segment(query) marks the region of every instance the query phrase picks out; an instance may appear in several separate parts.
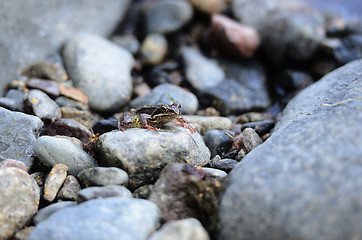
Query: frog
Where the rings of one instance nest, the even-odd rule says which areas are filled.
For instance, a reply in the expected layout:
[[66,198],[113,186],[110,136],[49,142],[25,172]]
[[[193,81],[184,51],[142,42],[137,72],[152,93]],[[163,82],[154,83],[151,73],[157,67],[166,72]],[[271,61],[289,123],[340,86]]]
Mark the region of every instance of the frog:
[[128,112],[123,113],[118,122],[118,126],[119,130],[123,131],[128,128],[142,127],[148,130],[158,130],[158,128],[174,120],[179,121],[174,125],[178,125],[189,129],[192,134],[196,132],[189,124],[185,118],[181,116],[181,105],[177,102],[170,104],[163,104],[150,106],[146,106],[136,109],[132,109]]

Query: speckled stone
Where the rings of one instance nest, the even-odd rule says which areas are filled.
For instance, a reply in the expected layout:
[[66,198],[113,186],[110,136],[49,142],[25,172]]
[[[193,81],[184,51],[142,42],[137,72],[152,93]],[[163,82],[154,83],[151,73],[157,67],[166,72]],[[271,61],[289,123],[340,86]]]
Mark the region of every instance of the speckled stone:
[[72,201],[76,201],[78,196],[78,192],[80,191],[81,187],[77,180],[74,176],[70,175],[68,176],[67,176],[62,187],[59,191],[57,197],[57,199],[65,200],[66,201],[70,200]]
[[62,164],[54,164],[51,170],[46,178],[44,186],[44,199],[50,202],[52,202],[55,198],[58,192],[66,179],[68,167],[66,165]]

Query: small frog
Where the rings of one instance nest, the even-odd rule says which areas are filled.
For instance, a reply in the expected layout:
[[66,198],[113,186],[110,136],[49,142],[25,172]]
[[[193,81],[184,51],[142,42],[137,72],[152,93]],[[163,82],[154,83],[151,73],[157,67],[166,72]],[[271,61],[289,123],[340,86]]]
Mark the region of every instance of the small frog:
[[148,106],[142,107],[138,109],[133,109],[129,112],[124,113],[120,118],[118,122],[118,128],[123,131],[127,128],[138,127],[145,128],[149,130],[151,129],[158,130],[157,128],[166,124],[176,119],[180,123],[175,123],[175,125],[179,125],[189,129],[192,133],[196,132],[188,123],[188,121],[181,116],[181,105],[177,102],[172,103],[174,104],[168,105],[164,104],[152,106]]

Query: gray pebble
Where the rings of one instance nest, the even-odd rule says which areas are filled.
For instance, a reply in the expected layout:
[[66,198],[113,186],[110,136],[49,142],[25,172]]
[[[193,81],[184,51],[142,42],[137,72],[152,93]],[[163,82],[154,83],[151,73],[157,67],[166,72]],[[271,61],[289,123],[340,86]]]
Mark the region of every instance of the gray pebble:
[[228,118],[224,117],[208,116],[188,115],[184,117],[191,123],[196,123],[200,125],[201,127],[201,133],[202,135],[206,132],[210,130],[231,130],[232,126],[232,121]]
[[230,172],[237,164],[239,162],[233,159],[229,159],[227,158],[221,159],[218,155],[216,156],[210,160],[209,165],[211,167],[217,169],[222,170],[226,172]]
[[173,99],[181,104],[181,112],[184,114],[193,114],[197,111],[199,104],[197,97],[193,93],[189,92],[178,86],[170,84],[165,83],[157,86],[148,94],[137,98],[131,101],[131,107],[136,108],[142,107],[146,105],[170,104],[173,103],[169,96],[170,95]]
[[73,81],[75,86],[84,92],[88,96],[90,108],[96,111],[112,113],[117,111],[126,104],[132,92],[132,81],[130,73],[134,62],[132,55],[126,50],[114,44],[107,40],[95,35],[86,34],[82,34],[76,36],[66,43],[63,53],[66,66],[70,77]]
[[232,140],[224,131],[218,130],[209,130],[203,136],[205,143],[210,150],[212,159],[215,155],[220,155],[228,150],[231,146]]
[[5,169],[0,169],[0,211],[1,215],[0,220],[0,239],[8,239],[16,231],[21,229],[32,217],[37,212],[40,198],[40,191],[38,186],[34,179],[31,176],[21,169],[9,167]]
[[59,192],[58,191],[57,199],[59,199],[67,201],[77,201],[78,193],[79,192],[81,188],[80,185],[75,177],[71,175],[68,175],[65,180],[63,185]]
[[33,163],[34,157],[33,147],[32,146],[35,142],[43,125],[42,121],[37,117],[17,112],[13,112],[0,107],[0,161],[6,159],[15,159],[24,162],[27,168],[30,169]]
[[111,37],[111,41],[117,45],[123,48],[128,50],[129,52],[136,55],[140,47],[140,44],[136,37],[132,35],[116,35]]
[[191,5],[187,1],[179,0],[162,0],[160,1],[151,1],[147,2],[143,7],[144,22],[145,28],[147,33],[169,33],[174,32],[178,30],[186,24],[191,18],[193,14],[193,10]]
[[152,34],[147,35],[143,42],[140,50],[140,54],[142,63],[146,64],[155,65],[162,63],[165,57],[168,50],[168,46],[167,39],[161,34],[154,33]]
[[73,201],[63,201],[55,203],[54,203],[44,208],[40,209],[34,217],[33,220],[34,224],[37,225],[41,222],[45,220],[51,216],[51,215],[59,210],[64,209],[64,208],[76,205],[77,203]]
[[77,200],[79,204],[80,203],[93,199],[102,198],[121,197],[128,198],[133,198],[132,194],[128,189],[123,186],[115,185],[106,185],[108,186],[96,187],[88,187],[83,189],[78,192],[78,196]]
[[66,165],[62,164],[55,164],[46,178],[44,186],[44,199],[50,202],[52,202],[55,198],[57,194],[64,182],[67,175],[67,172],[68,168]]
[[127,173],[123,170],[119,168],[113,167],[95,167],[93,168],[86,169],[80,172],[77,177],[82,184],[87,187],[94,186],[119,185],[128,186],[128,177]]
[[198,51],[190,47],[183,47],[181,50],[181,55],[183,59],[185,66],[185,72],[186,78],[189,82],[196,90],[200,91],[205,89],[209,87],[213,87],[217,85],[223,81],[225,77],[225,75],[222,69],[216,62],[209,59],[204,56]]
[[10,98],[4,97],[0,97],[0,107],[1,107],[5,108],[9,110],[16,111],[18,110],[19,112],[18,106],[16,100]]
[[138,128],[131,128],[124,131],[119,131],[106,133],[100,136],[97,148],[100,154],[99,160],[106,165],[119,167],[123,169],[128,173],[130,180],[130,188],[136,188],[142,185],[154,182],[159,175],[162,167],[171,162],[187,162],[197,166],[202,166],[207,164],[210,158],[210,151],[206,146],[201,136],[197,133],[190,133],[190,130],[180,127],[173,126],[169,123],[164,129],[154,130],[150,130]]
[[246,150],[248,152],[252,151],[254,148],[258,146],[263,142],[260,136],[251,128],[247,128],[243,130],[242,135],[243,135],[242,140]]
[[90,200],[78,205],[62,209],[53,214],[47,219],[39,223],[29,237],[28,240],[35,240],[44,239],[53,240],[66,239],[71,240],[88,239],[93,240],[98,239],[117,240],[121,239],[126,240],[146,240],[151,233],[158,227],[160,216],[159,210],[155,204],[147,200],[115,197],[111,198]]
[[53,120],[61,118],[61,113],[60,108],[48,95],[41,91],[36,89],[33,89],[26,93],[24,97],[25,99],[26,108],[32,113],[42,119],[48,119]]
[[54,164],[61,163],[67,166],[69,174],[73,175],[77,175],[81,171],[88,168],[97,166],[95,160],[78,146],[69,140],[55,137],[47,136],[43,136],[38,138],[38,139],[34,145],[34,152],[35,154],[43,164],[51,168]]

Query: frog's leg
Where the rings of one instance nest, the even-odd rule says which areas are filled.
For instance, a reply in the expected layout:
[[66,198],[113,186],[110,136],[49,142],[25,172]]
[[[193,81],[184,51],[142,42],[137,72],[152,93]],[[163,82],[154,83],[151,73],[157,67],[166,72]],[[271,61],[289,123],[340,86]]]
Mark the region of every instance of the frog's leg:
[[190,126],[188,121],[184,118],[181,116],[177,117],[176,120],[180,123],[175,123],[175,125],[177,125],[181,126],[185,128],[187,128],[192,132],[190,133],[195,133],[196,131],[195,129]]
[[140,121],[140,125],[144,128],[148,129],[148,130],[152,129],[154,130],[158,130],[157,128],[153,127],[148,124],[148,119],[150,119],[151,115],[147,114],[140,114],[139,119]]

